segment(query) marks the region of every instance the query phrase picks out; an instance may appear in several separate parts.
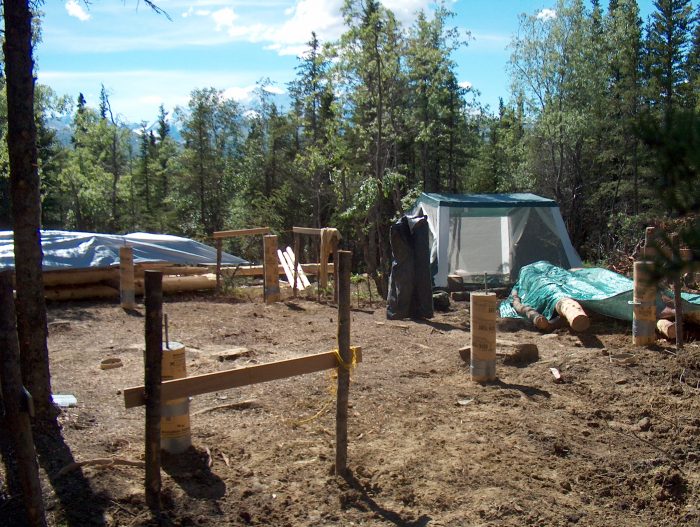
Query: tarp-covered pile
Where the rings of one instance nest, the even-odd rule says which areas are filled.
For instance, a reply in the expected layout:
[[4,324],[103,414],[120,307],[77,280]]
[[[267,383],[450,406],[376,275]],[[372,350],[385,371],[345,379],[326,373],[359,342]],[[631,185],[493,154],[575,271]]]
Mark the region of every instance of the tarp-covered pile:
[[[621,275],[602,268],[591,268],[568,271],[544,261],[540,261],[521,268],[517,283],[513,287],[522,303],[536,310],[548,319],[556,317],[555,305],[562,298],[572,298],[588,310],[622,320],[633,320],[633,281]],[[686,313],[700,311],[700,295],[683,293],[683,309]],[[512,305],[513,293],[500,306],[500,316],[506,318],[519,318]],[[657,313],[661,312],[665,305],[660,294],[657,297]]]
[[[79,269],[114,266],[119,264],[119,248],[126,245],[133,247],[134,264],[160,262],[178,265],[216,265],[216,249],[190,239],[169,235],[142,233],[135,233],[123,235],[114,235],[48,230],[41,233],[44,270]],[[0,231],[0,269],[14,268],[13,231]],[[227,253],[222,253],[222,264],[227,265],[247,264],[247,261]]]

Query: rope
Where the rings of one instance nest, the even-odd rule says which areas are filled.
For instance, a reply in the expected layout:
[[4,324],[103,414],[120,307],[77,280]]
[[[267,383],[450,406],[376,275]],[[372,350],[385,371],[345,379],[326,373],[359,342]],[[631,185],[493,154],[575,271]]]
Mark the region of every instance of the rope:
[[[337,384],[334,382],[337,377],[337,370],[331,370],[330,373],[329,397],[320,409],[313,415],[307,418],[292,420],[289,421],[292,426],[297,426],[311,422],[323,415],[333,403],[337,393]],[[333,352],[335,355],[338,362],[338,367],[347,370],[351,372],[357,365],[356,347],[354,346],[350,348],[352,355],[350,362],[345,362],[342,358],[338,349],[334,349]]]

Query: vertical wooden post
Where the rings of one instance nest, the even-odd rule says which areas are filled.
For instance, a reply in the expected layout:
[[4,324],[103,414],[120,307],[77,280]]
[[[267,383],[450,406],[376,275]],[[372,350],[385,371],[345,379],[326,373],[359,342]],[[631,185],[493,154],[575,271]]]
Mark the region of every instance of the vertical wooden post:
[[162,339],[162,272],[149,270],[145,274],[145,388],[146,411],[145,450],[145,483],[146,503],[154,515],[158,516],[160,511],[161,474],[160,476],[161,457],[160,453],[161,397]]
[[333,251],[334,275],[334,302],[338,303],[339,299],[339,270],[338,266],[339,252],[338,246],[340,242],[336,239],[334,240]]
[[15,452],[19,479],[24,504],[27,516],[27,525],[34,527],[46,527],[46,522],[39,473],[29,415],[22,407],[24,389],[21,378],[19,344],[17,335],[11,271],[2,271],[0,275],[0,383],[2,387],[2,397],[5,409],[5,420],[8,426],[6,431],[11,437]]
[[650,267],[652,263],[648,261],[636,261],[633,267],[633,325],[632,329],[633,339],[633,344],[639,346],[644,346],[654,344],[656,340],[655,332],[656,326],[656,308],[655,304],[656,294],[656,287],[650,283],[651,278],[650,273]]
[[321,288],[326,289],[328,285],[328,258],[330,250],[330,230],[327,228],[322,228],[320,238],[319,261],[318,282]]
[[263,235],[264,269],[264,286],[263,286],[265,302],[269,304],[280,301],[279,274],[279,270],[277,260],[277,235]]
[[652,246],[655,242],[656,228],[652,226],[645,228],[645,235],[644,248],[641,260],[649,261],[654,259],[657,253],[657,248]]
[[496,380],[496,307],[497,301],[496,294],[491,292],[471,292],[470,299],[471,362],[470,367],[471,379],[476,382],[490,382]]
[[681,275],[682,263],[680,255],[680,243],[677,233],[671,236],[671,251],[673,262],[678,270],[673,277],[674,300],[675,314],[676,344],[677,349],[680,350],[684,348],[683,321],[683,312],[681,290]]
[[121,307],[124,309],[133,309],[136,307],[135,298],[134,271],[133,248],[129,246],[122,246],[120,249],[120,295]]
[[216,265],[216,293],[219,294],[221,293],[221,273],[222,251],[222,240],[217,238],[216,243],[217,256]]
[[296,299],[298,292],[298,287],[297,283],[299,274],[298,270],[299,262],[299,256],[300,244],[299,235],[296,233],[293,234],[294,258],[294,274],[293,295]]
[[350,347],[350,327],[351,323],[350,312],[351,291],[350,284],[351,251],[339,251],[337,265],[339,269],[338,330],[337,337],[339,354],[345,365],[341,364],[338,368],[338,376],[336,422],[336,452],[335,471],[337,475],[345,475],[347,471],[347,430],[350,370],[346,365],[351,363],[352,359]]

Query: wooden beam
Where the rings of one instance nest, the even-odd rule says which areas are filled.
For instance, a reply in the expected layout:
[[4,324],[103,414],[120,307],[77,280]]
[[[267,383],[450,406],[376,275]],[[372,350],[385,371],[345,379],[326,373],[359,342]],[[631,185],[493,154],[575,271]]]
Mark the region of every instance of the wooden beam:
[[[255,265],[253,266],[239,266],[236,271],[234,276],[238,277],[249,276],[264,276],[263,266],[259,265]],[[318,275],[319,265],[318,263],[307,263],[305,264],[300,264],[301,268],[306,274],[313,275]],[[284,268],[280,265],[278,265],[278,272],[281,276],[285,274]],[[333,263],[329,263],[328,266],[329,272],[332,272],[335,268]],[[225,267],[223,270],[225,274],[227,270]]]
[[[264,364],[195,376],[163,382],[161,386],[161,399],[165,401],[173,399],[197,395],[276,380],[331,369],[339,367],[336,355],[334,351]],[[130,408],[145,405],[145,398],[144,385],[125,389],[124,394],[125,407]],[[362,350],[358,347],[352,347],[357,363],[362,361]]]
[[317,228],[296,227],[292,227],[292,232],[298,234],[313,235],[320,236],[322,232],[323,229]]
[[244,236],[266,234],[270,234],[271,230],[270,227],[258,227],[256,228],[240,229],[236,230],[218,231],[214,232],[212,236],[214,240],[237,237]]

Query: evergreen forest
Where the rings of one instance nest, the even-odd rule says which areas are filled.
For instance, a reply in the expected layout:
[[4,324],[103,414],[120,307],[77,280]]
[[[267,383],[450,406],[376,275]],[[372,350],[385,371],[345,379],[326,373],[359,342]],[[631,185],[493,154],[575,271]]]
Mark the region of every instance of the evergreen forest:
[[[498,108],[484,108],[477,92],[459,84],[452,52],[469,44],[469,37],[452,25],[450,10],[442,3],[430,14],[420,13],[408,28],[376,0],[346,0],[342,11],[346,30],[336,42],[321,42],[311,33],[306,51],[298,60],[295,79],[287,87],[290,103],[279,107],[268,89],[269,79],[259,80],[255,104],[246,108],[206,85],[193,91],[185,108],[154,108],[155,126],[144,122],[136,134],[120,120],[105,88],[98,101],[86,101],[82,94],[54,94],[46,86],[36,85],[36,116],[42,196],[43,228],[114,233],[149,231],[206,239],[213,231],[268,225],[287,243],[292,226],[339,227],[359,269],[369,273],[383,292],[390,262],[389,224],[409,209],[420,191],[454,193],[532,192],[557,200],[573,242],[586,261],[603,262],[620,252],[630,252],[646,226],[663,218],[692,216],[700,205],[697,176],[700,142],[700,7],[687,0],[655,0],[652,15],[643,21],[636,0],[557,0],[555,18],[523,14],[510,46],[510,93],[504,93]],[[6,144],[6,104],[0,100],[0,229],[12,229]],[[71,115],[70,137],[62,140],[49,122],[58,115]]]

